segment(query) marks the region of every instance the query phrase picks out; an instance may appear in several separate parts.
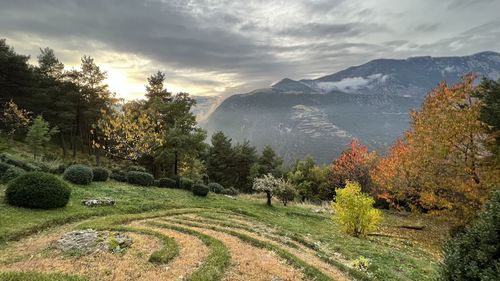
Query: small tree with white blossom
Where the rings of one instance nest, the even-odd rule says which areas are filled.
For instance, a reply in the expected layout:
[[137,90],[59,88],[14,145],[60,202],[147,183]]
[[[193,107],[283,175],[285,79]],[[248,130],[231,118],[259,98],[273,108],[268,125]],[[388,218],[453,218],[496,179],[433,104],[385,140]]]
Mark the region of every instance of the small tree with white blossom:
[[271,207],[271,200],[273,196],[279,187],[281,183],[281,180],[276,178],[271,174],[267,174],[260,178],[255,178],[253,184],[253,190],[266,193],[267,199],[267,205]]

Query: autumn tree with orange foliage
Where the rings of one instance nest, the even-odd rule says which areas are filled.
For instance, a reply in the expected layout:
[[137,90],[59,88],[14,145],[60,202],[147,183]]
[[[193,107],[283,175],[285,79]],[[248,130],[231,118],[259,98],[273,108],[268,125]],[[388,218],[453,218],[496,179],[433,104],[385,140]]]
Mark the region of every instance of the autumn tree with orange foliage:
[[332,162],[329,179],[330,185],[333,189],[330,191],[333,193],[335,188],[343,188],[347,181],[354,181],[359,183],[362,187],[362,191],[365,193],[371,193],[372,189],[372,185],[369,172],[375,161],[377,156],[374,152],[369,152],[368,148],[360,143],[357,139],[353,139],[346,150],[336,159]]
[[489,152],[484,148],[484,141],[487,136],[487,131],[479,119],[481,105],[479,101],[473,98],[475,89],[474,83],[475,75],[467,75],[458,83],[451,87],[443,82],[429,93],[420,111],[411,112],[411,127],[402,140],[398,140],[389,151],[386,158],[382,159],[371,172],[371,177],[376,185],[382,190],[380,196],[389,200],[394,204],[406,204],[411,207],[427,211],[451,211],[460,218],[467,218],[475,212],[486,199],[495,182],[495,171],[482,160],[487,157]]

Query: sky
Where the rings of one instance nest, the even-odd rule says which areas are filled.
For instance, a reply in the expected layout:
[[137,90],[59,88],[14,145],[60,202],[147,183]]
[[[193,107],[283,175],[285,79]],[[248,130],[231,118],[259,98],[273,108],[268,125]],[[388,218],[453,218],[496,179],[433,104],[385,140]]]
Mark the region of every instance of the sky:
[[30,55],[34,64],[40,48],[51,47],[67,68],[78,67],[81,55],[90,55],[107,72],[110,89],[125,99],[135,99],[144,96],[146,78],[159,70],[166,74],[167,89],[172,92],[182,91],[197,95],[214,95],[225,96],[247,92],[257,88],[267,87],[286,77],[293,79],[315,78],[378,58],[403,58],[422,55],[441,56],[468,55],[483,51],[500,51],[500,0],[300,0],[294,1],[166,0],[0,0],[0,36],[19,53]]

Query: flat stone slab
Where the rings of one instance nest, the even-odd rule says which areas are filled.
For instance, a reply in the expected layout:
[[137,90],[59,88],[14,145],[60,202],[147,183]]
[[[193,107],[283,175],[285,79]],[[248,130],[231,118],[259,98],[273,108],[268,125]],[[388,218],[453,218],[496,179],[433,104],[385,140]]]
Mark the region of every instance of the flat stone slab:
[[86,199],[82,200],[82,204],[88,207],[105,206],[113,206],[117,203],[116,202],[114,199],[110,198],[88,198],[90,199]]
[[114,233],[98,231],[91,229],[72,231],[65,234],[56,241],[55,247],[63,252],[71,254],[80,254],[85,255],[94,253],[100,251],[120,252],[132,245],[132,239],[125,234],[121,233]]

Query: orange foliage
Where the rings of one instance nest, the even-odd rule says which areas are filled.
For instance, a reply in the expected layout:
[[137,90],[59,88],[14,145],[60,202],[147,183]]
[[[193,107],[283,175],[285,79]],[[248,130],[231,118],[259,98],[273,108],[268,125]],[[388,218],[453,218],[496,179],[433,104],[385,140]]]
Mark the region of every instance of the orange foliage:
[[370,168],[376,158],[376,154],[374,152],[370,153],[367,147],[361,144],[357,139],[353,139],[349,145],[349,148],[342,153],[338,158],[334,160],[331,167],[330,182],[333,188],[344,187],[347,181],[355,181],[361,184],[364,192],[371,192],[371,183],[369,173]]
[[485,165],[483,160],[488,153],[483,146],[487,133],[479,118],[481,104],[473,97],[475,89],[473,83],[475,75],[466,75],[461,82],[451,87],[444,83],[440,83],[434,90],[429,93],[420,111],[411,112],[411,128],[405,135],[404,140],[398,140],[389,151],[386,157],[380,161],[370,174],[374,182],[381,190],[380,195],[395,204],[403,202],[410,206],[430,211],[447,210],[466,216],[474,212],[487,197],[489,191],[494,184],[491,167]]

